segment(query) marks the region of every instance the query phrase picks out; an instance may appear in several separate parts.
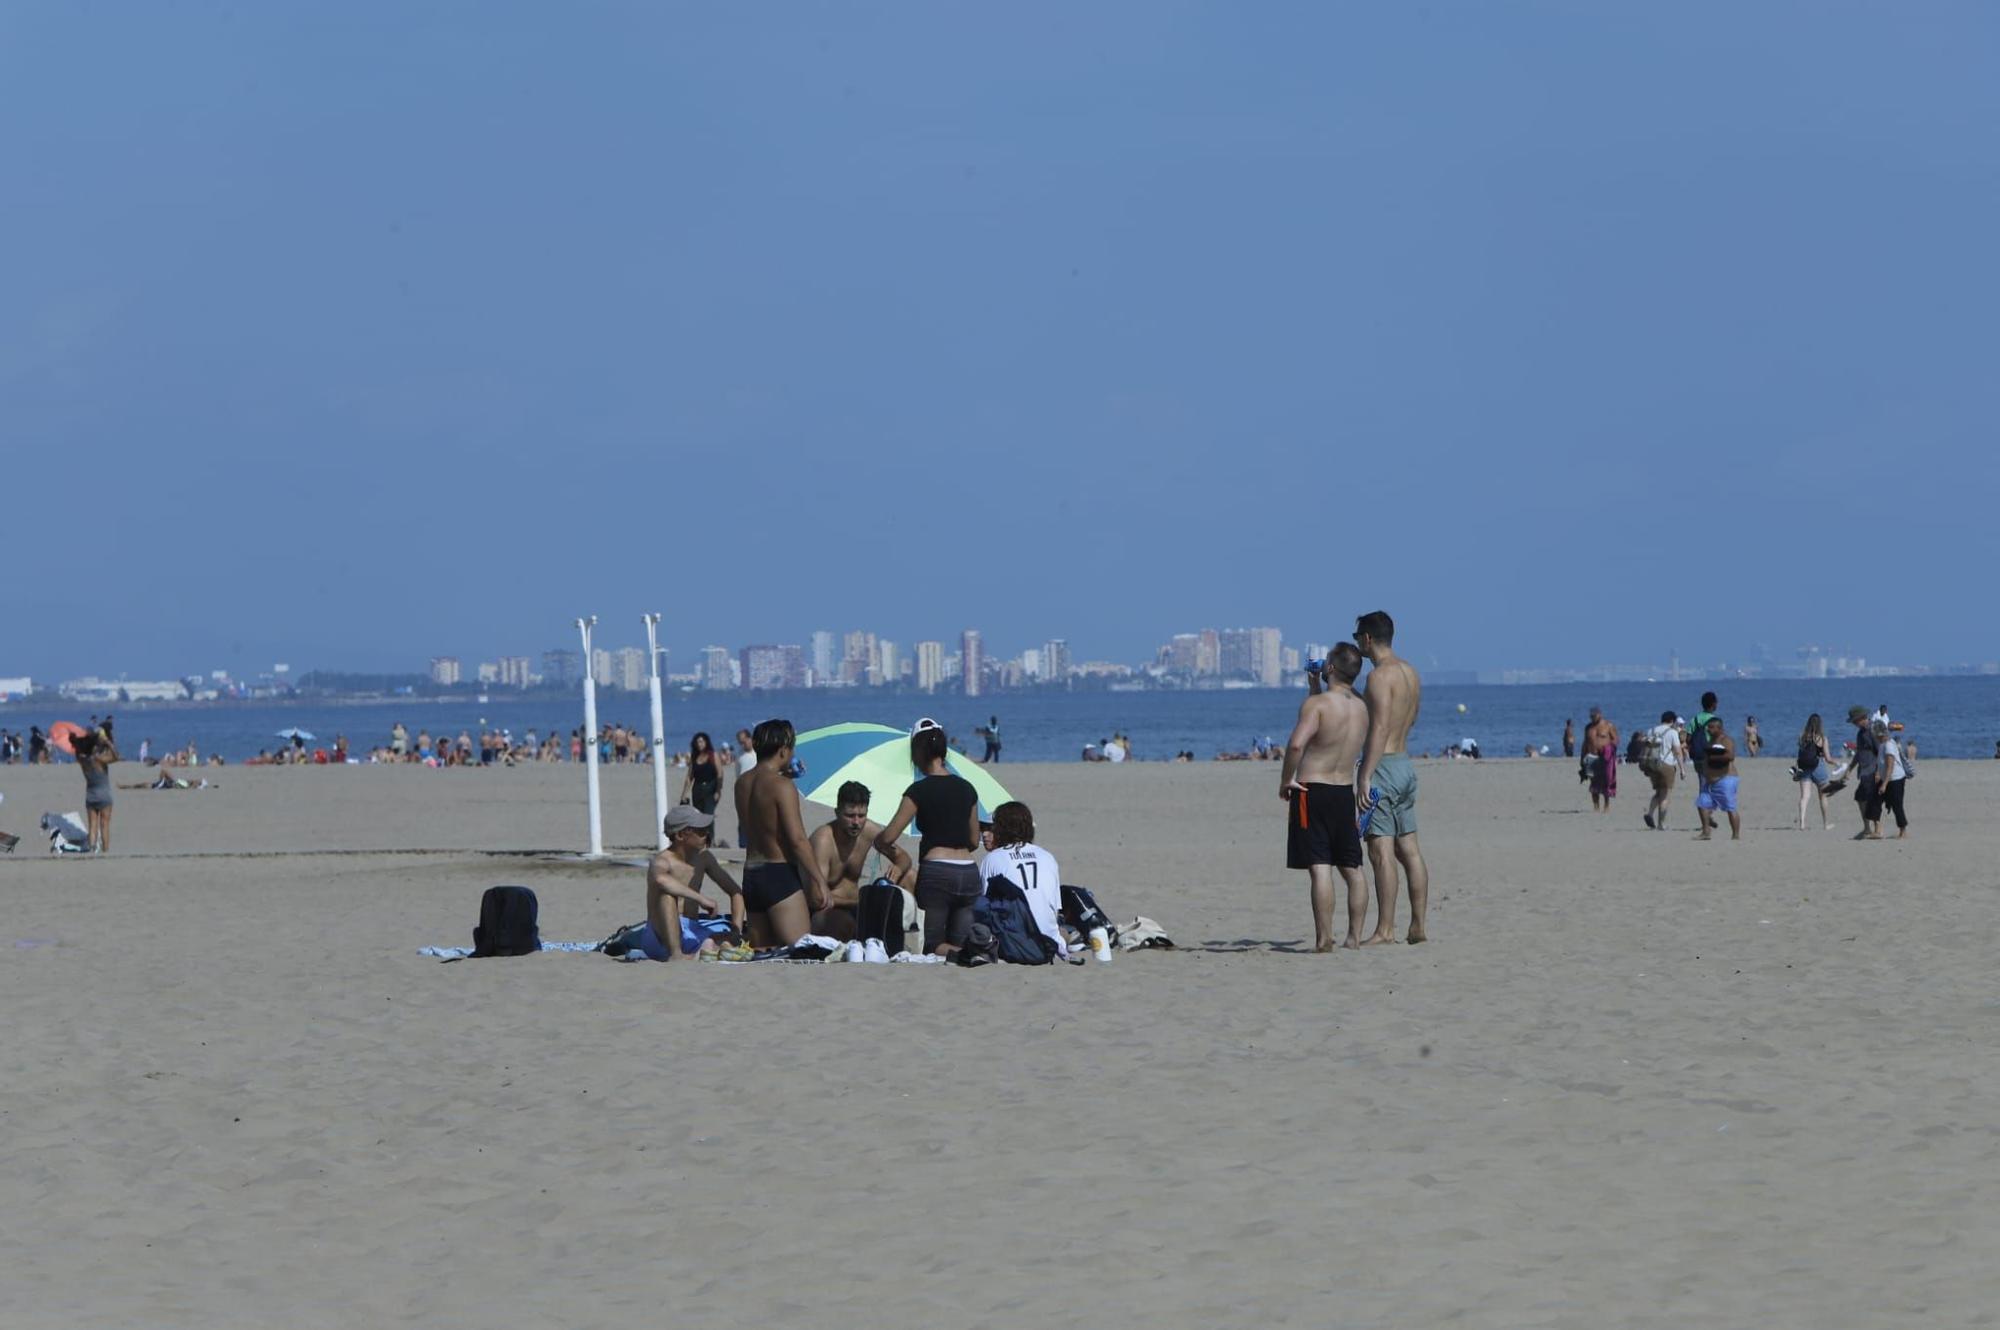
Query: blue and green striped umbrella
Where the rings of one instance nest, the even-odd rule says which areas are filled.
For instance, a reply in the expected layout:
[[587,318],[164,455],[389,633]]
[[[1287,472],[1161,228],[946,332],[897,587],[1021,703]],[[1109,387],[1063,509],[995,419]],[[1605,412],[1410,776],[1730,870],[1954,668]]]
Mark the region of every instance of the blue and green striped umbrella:
[[[894,816],[903,793],[919,775],[909,760],[909,733],[891,727],[872,723],[843,723],[798,735],[794,752],[807,768],[799,783],[801,797],[832,808],[841,784],[854,779],[870,790],[869,818],[886,825]],[[978,793],[982,820],[989,820],[993,809],[1012,797],[983,767],[955,751],[946,757],[950,769],[970,782]]]

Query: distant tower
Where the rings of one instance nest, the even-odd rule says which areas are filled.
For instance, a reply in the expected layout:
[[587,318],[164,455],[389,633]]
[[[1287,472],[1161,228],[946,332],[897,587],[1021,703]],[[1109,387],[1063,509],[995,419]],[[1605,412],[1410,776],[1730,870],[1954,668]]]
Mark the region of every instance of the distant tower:
[[983,651],[980,631],[968,628],[962,635],[961,654],[962,688],[965,697],[978,697],[981,693],[981,681],[983,670]]

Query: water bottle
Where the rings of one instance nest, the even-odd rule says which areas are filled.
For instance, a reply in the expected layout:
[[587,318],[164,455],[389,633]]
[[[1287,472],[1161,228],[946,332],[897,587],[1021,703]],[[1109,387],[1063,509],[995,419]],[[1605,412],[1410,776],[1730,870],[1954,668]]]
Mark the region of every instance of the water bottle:
[[1359,834],[1366,838],[1376,805],[1380,797],[1379,790],[1371,785],[1367,792],[1370,807],[1359,817]]
[[1089,932],[1089,945],[1096,961],[1101,964],[1110,964],[1114,958],[1107,930],[1102,927],[1094,927]]

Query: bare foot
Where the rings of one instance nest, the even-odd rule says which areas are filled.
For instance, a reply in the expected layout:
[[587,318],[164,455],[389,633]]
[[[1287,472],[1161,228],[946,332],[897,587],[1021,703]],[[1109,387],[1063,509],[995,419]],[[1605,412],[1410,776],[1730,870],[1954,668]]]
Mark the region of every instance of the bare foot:
[[1427,934],[1422,924],[1414,921],[1406,934],[1405,942],[1410,945],[1421,944],[1427,940]]
[[1362,944],[1361,940],[1354,936],[1350,935],[1342,944],[1342,949],[1359,949]]
[[1399,941],[1392,933],[1386,933],[1379,931],[1363,941],[1361,945],[1365,947],[1387,944],[1393,944]]
[[1321,954],[1330,953],[1336,949],[1336,944],[1329,940],[1317,941],[1312,949],[1313,954]]
[[1908,834],[1906,829],[1902,829],[1896,834],[1895,839],[1906,839]]

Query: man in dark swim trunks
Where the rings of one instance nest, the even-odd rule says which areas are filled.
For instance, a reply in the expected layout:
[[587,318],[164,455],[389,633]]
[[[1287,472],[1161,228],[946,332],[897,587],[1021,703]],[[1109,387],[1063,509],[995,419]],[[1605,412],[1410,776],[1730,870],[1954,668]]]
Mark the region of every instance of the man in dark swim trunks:
[[803,823],[800,797],[790,770],[796,733],[789,721],[774,719],[761,723],[751,737],[756,763],[738,776],[734,790],[735,806],[746,849],[746,863],[741,886],[753,947],[787,946],[811,930],[812,915],[829,907],[825,880]]
[[1367,707],[1351,687],[1362,662],[1359,648],[1343,642],[1330,653],[1325,670],[1326,692],[1318,691],[1318,677],[1310,679],[1315,691],[1304,700],[1285,752],[1280,792],[1287,805],[1288,867],[1309,871],[1316,953],[1335,949],[1333,876],[1336,869],[1347,885],[1348,927],[1344,947],[1359,948],[1369,901],[1353,789],[1355,771],[1368,731]]

